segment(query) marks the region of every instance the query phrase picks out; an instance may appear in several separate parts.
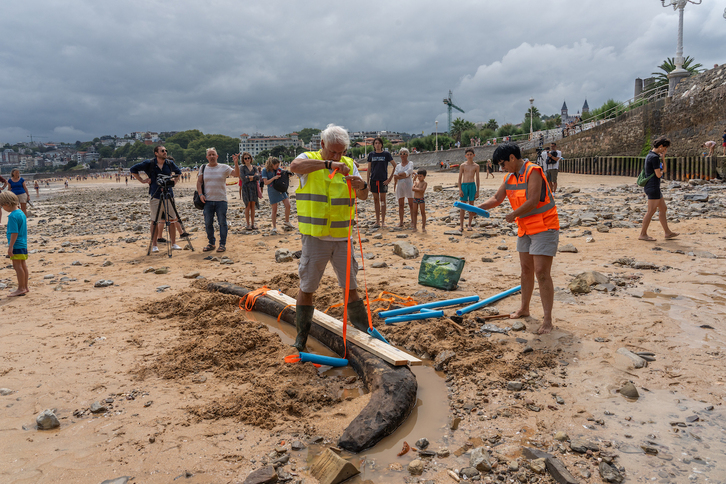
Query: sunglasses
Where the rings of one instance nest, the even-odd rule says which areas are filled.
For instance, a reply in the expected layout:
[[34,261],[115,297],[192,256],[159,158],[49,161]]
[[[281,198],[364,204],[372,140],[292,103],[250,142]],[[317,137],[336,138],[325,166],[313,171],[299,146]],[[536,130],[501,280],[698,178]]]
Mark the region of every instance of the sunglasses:
[[167,152],[167,150],[165,149],[161,150],[158,151],[162,152]]
[[242,158],[244,159],[242,160],[251,160],[252,158],[248,156],[246,156]]

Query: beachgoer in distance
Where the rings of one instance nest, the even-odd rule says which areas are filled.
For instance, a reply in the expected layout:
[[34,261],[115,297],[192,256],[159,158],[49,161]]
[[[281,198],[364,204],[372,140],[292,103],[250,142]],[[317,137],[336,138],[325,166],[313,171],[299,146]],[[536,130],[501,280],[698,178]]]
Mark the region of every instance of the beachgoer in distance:
[[413,221],[413,215],[416,210],[413,200],[414,196],[412,192],[414,171],[412,162],[408,161],[409,151],[406,147],[400,150],[401,163],[397,165],[394,170],[394,178],[397,182],[395,193],[398,201],[399,221],[399,227],[404,227],[404,221],[405,203],[407,199],[412,219]]
[[[480,168],[478,164],[474,163],[475,154],[473,148],[467,148],[465,152],[466,161],[459,166],[459,175],[458,180],[460,201],[465,203],[472,204],[479,196],[480,180],[479,176]],[[464,231],[465,210],[460,210],[460,232]],[[469,212],[468,231],[472,231],[472,223],[475,216],[474,212]]]
[[645,176],[650,178],[644,187],[644,191],[647,197],[647,210],[643,220],[639,240],[652,241],[657,240],[647,234],[647,232],[650,222],[656,211],[659,211],[659,220],[663,228],[665,235],[665,239],[671,239],[676,237],[680,234],[674,232],[668,227],[667,218],[667,208],[661,192],[661,179],[665,172],[665,167],[662,161],[671,143],[667,138],[661,138],[655,141],[653,148],[646,158],[644,168]]
[[[347,242],[350,226],[354,218],[354,206],[349,194],[348,179],[357,199],[366,200],[368,195],[368,185],[361,177],[352,159],[344,156],[350,144],[348,133],[344,128],[330,124],[321,134],[321,150],[314,152],[305,152],[294,159],[290,166],[290,171],[300,176],[300,184],[296,192],[299,231],[302,235],[302,253],[299,266],[300,287],[298,293],[296,307],[296,322],[297,336],[293,347],[304,352],[314,313],[313,299],[328,263],[331,262],[341,288],[345,288],[348,281],[348,300],[347,313],[352,324],[361,331],[368,331],[368,318],[365,304],[358,296],[356,278],[358,267],[353,250],[348,258]],[[347,265],[350,264],[350,278],[347,279]],[[329,176],[337,169],[336,173],[331,180]]]
[[28,283],[29,273],[26,261],[28,259],[27,240],[27,220],[25,215],[22,211],[18,209],[19,200],[13,192],[8,191],[0,193],[0,204],[4,210],[9,213],[7,222],[6,231],[8,246],[7,256],[12,262],[18,282],[18,288],[6,296],[8,297],[25,296],[29,291]]
[[[0,175],[0,184],[2,184],[2,187],[0,187],[0,192],[6,188],[7,188],[8,184],[6,179]],[[2,213],[3,213],[2,209],[0,209],[0,225],[2,222]]]
[[708,149],[708,153],[707,155],[708,157],[712,157],[714,153],[715,148],[718,144],[714,141],[707,141],[701,146]]
[[283,226],[288,229],[294,228],[289,221],[291,206],[288,193],[277,190],[274,186],[274,181],[286,176],[290,176],[288,172],[283,173],[279,159],[274,157],[268,157],[265,168],[263,168],[261,175],[265,185],[267,186],[268,196],[271,205],[272,233],[277,235],[276,223],[278,206],[281,201],[283,203],[285,212],[285,219]]
[[251,154],[247,152],[242,152],[242,160],[244,164],[240,169],[240,173],[239,177],[243,184],[242,189],[242,193],[245,209],[246,230],[256,230],[255,221],[255,209],[258,202],[259,174],[256,166],[251,165],[253,159]]
[[[167,149],[162,145],[154,147],[155,159],[147,159],[132,166],[129,170],[131,175],[141,183],[149,185],[151,234],[152,238],[152,253],[159,252],[157,243],[162,236],[165,224],[161,217],[165,217],[170,222],[169,233],[172,249],[181,250],[182,248],[176,244],[176,224],[178,217],[172,204],[168,204],[168,214],[166,208],[160,202],[162,190],[158,183],[158,175],[171,176],[175,183],[179,178],[181,171],[174,161],[168,159]],[[169,196],[173,199],[173,190],[170,186],[167,190]],[[138,172],[142,171],[147,175],[147,179],[142,179]],[[159,212],[159,220],[155,227],[155,218]]]
[[[205,253],[215,249],[214,218],[216,216],[220,231],[220,244],[217,252],[225,252],[228,229],[227,220],[227,210],[228,206],[226,188],[226,178],[239,176],[239,154],[233,154],[234,169],[228,165],[218,163],[218,154],[215,148],[211,147],[206,150],[207,164],[197,178],[197,191],[200,195],[200,199],[204,204],[204,214],[206,234],[208,239],[208,245],[202,249]],[[204,187],[202,191],[202,182]]]
[[368,160],[367,182],[373,195],[376,221],[374,228],[385,227],[386,207],[386,194],[388,190],[388,185],[393,178],[393,172],[388,176],[388,164],[392,164],[395,172],[396,164],[392,156],[389,152],[383,150],[383,142],[382,138],[378,137],[373,140],[374,151],[368,155]]
[[417,218],[418,212],[420,210],[422,226],[422,232],[426,233],[426,223],[425,200],[425,193],[427,186],[427,182],[424,180],[427,174],[427,170],[421,168],[416,174],[412,189],[414,196],[414,209],[412,213],[412,230],[417,232]]
[[27,217],[27,203],[30,199],[26,181],[20,177],[19,169],[13,169],[11,172],[11,178],[7,181],[10,187],[10,191],[16,195],[20,204],[20,208],[25,216]]
[[34,188],[36,192],[36,199],[39,198],[39,188],[40,188],[38,180],[35,180],[34,183]]
[[722,137],[722,142],[723,156],[726,156],[726,130],[725,128]]
[[514,143],[499,144],[493,155],[493,162],[499,164],[507,173],[502,184],[494,195],[478,207],[488,210],[501,204],[507,197],[513,210],[504,217],[508,223],[516,222],[518,226],[517,250],[519,254],[521,273],[521,307],[510,315],[511,319],[530,316],[530,303],[536,277],[538,283],[544,315],[542,324],[537,331],[538,334],[548,333],[553,329],[552,311],[554,295],[554,289],[551,273],[552,262],[558,248],[559,236],[559,220],[554,198],[541,168],[536,164],[522,160],[520,148]]
[[486,178],[487,180],[491,174],[492,179],[493,177],[494,179],[493,170],[493,166],[492,161],[491,159],[487,159],[486,164],[486,168],[487,174]]
[[547,154],[546,163],[546,176],[552,192],[553,193],[557,192],[558,181],[559,163],[562,157],[562,153],[556,147],[556,143],[552,142]]

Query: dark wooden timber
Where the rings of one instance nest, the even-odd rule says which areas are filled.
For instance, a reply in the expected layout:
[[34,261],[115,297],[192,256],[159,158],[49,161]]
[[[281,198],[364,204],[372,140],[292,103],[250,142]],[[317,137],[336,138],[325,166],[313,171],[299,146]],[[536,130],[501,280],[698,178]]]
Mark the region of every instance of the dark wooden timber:
[[[417,382],[415,377],[408,367],[402,366],[395,367],[353,344],[347,344],[347,358],[350,365],[362,379],[371,396],[369,402],[366,406],[344,431],[337,445],[348,451],[357,453],[373,446],[400,426],[411,413],[416,403]],[[344,350],[342,338],[313,322],[310,334],[342,357]],[[277,317],[283,309],[283,305],[263,296],[257,299],[253,309],[271,316]],[[251,290],[225,282],[210,282],[207,286],[207,290],[231,294],[243,297]],[[295,326],[295,308],[288,308],[282,315],[282,319]],[[291,348],[291,354],[297,351]]]

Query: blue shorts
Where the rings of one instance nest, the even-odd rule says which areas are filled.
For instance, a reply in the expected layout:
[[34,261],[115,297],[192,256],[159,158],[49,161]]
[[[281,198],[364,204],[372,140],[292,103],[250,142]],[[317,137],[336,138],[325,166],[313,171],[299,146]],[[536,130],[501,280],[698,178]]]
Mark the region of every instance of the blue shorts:
[[461,188],[463,195],[460,199],[463,202],[474,202],[477,190],[476,184],[474,181],[469,183],[462,183]]

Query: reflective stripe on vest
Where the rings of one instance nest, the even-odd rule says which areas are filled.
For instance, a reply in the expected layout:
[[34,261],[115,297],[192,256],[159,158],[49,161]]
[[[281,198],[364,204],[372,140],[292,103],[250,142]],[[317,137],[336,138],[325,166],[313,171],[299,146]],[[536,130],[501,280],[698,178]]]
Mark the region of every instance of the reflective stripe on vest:
[[[298,227],[302,234],[317,237],[329,236],[344,239],[348,237],[348,231],[353,217],[354,203],[344,177],[339,172],[334,176],[332,181],[328,176],[330,170],[322,169],[308,173],[305,185],[297,188],[296,195],[296,202],[298,214]],[[352,174],[355,166],[352,159],[343,156],[340,161],[346,164]],[[318,152],[305,152],[308,159],[323,160],[319,150]]]
[[[531,162],[526,162],[524,166],[524,182],[519,183],[520,174],[510,174],[505,182],[506,193],[513,210],[518,209],[527,199],[529,178],[534,170],[539,170],[545,192],[545,197],[544,201],[538,200],[538,205],[532,210],[521,216],[517,217],[518,231],[518,236],[522,236],[527,234],[531,235],[548,230],[559,230],[559,221],[555,201],[541,167]],[[511,177],[515,177],[517,183],[510,183]]]

